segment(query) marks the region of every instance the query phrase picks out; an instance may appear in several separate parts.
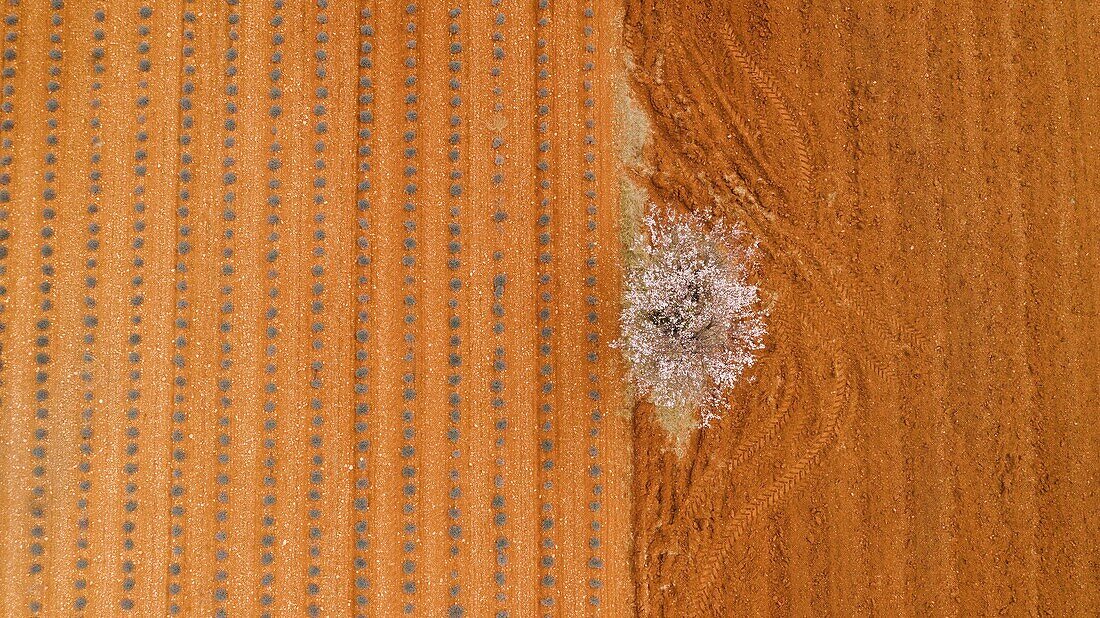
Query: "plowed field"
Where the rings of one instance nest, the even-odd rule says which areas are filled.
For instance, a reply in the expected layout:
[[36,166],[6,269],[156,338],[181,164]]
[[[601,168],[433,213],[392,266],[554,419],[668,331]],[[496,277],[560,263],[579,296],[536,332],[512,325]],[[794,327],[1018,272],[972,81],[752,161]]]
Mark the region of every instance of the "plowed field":
[[0,175],[0,602],[3,615],[261,616],[622,616],[630,609],[629,419],[621,411],[620,366],[607,345],[615,335],[619,279],[618,190],[610,149],[612,7],[587,0],[384,3],[314,0],[16,1],[4,2]]
[[[329,0],[7,0],[0,12],[0,614],[8,616],[461,616],[1094,615],[1100,606],[1096,513],[1100,399],[1097,285],[1100,11],[1088,3],[796,2],[524,0],[370,2]],[[757,282],[769,308],[767,348],[734,393],[731,412],[678,447],[642,404],[630,414],[615,339],[624,208],[649,199],[735,218],[761,243]]]
[[1100,170],[1097,4],[1085,2],[670,2],[628,1],[624,36],[632,58],[631,92],[654,129],[631,178],[649,196],[689,208],[710,208],[743,222],[761,242],[760,286],[772,300],[769,347],[734,396],[734,410],[677,455],[643,409],[635,415],[636,602],[641,616],[1094,615],[1100,606],[1096,553],[1100,375],[1097,300]]

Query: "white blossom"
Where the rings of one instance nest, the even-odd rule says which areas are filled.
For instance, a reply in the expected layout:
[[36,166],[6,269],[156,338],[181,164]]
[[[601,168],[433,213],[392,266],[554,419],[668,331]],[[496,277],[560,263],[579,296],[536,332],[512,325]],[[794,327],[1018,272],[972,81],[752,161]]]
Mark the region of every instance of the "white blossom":
[[702,426],[707,426],[726,406],[726,396],[746,368],[754,363],[754,353],[761,348],[765,329],[757,287],[747,282],[748,271],[755,259],[756,245],[748,242],[744,230],[721,221],[705,222],[700,215],[679,214],[670,209],[651,208],[644,221],[644,232],[636,237],[632,246],[633,260],[626,272],[623,307],[620,318],[621,336],[616,343],[628,361],[630,377],[637,391],[661,408],[699,411]]

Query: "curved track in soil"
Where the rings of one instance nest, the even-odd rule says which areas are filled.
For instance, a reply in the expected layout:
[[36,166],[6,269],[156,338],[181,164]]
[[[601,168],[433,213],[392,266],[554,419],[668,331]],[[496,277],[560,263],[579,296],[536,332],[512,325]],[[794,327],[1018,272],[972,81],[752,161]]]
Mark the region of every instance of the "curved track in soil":
[[1099,604],[1096,572],[1085,548],[1093,544],[1097,426],[1096,255],[1088,245],[1096,236],[1096,73],[1082,60],[1095,54],[1095,10],[1057,4],[993,10],[982,3],[836,6],[775,2],[630,2],[624,19],[632,95],[649,114],[654,132],[634,177],[654,199],[735,216],[761,241],[760,285],[773,304],[769,347],[733,398],[733,412],[692,441],[681,460],[643,407],[635,414],[635,586],[641,616],[1056,614],[1086,614]]

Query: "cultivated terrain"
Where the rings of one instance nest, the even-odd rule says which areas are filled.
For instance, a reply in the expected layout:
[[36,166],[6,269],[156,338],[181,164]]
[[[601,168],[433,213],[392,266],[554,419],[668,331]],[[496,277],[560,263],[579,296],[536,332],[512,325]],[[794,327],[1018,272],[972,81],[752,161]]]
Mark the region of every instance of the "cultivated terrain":
[[615,334],[619,280],[618,195],[609,148],[611,7],[590,1],[517,2],[153,1],[4,2],[0,179],[0,612],[6,615],[578,616],[599,612],[620,617],[630,606],[629,418],[622,413],[619,358],[606,347]]
[[633,162],[635,192],[688,207],[716,209],[742,221],[761,242],[760,287],[771,299],[769,348],[734,397],[734,411],[677,455],[647,413],[635,413],[635,596],[640,616],[813,615],[1090,615],[1100,606],[1096,557],[1099,381],[1097,312],[1098,168],[1098,7],[1091,3],[881,2],[629,2],[624,33],[632,62],[631,95],[651,120],[651,142]]

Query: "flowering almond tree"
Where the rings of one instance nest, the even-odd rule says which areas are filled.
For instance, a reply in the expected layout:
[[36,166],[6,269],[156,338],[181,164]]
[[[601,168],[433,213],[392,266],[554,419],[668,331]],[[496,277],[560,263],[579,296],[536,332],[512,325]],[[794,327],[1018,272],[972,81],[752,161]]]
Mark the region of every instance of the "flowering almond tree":
[[675,411],[680,415],[698,411],[701,426],[708,426],[728,404],[725,396],[754,358],[754,352],[760,349],[765,331],[757,287],[747,282],[747,272],[755,257],[756,245],[747,243],[743,229],[719,221],[706,225],[699,215],[678,214],[674,210],[651,208],[643,222],[645,231],[633,241],[633,262],[626,271],[623,309],[620,317],[621,337],[616,343],[628,361],[630,378],[638,394],[646,396],[659,409]]

